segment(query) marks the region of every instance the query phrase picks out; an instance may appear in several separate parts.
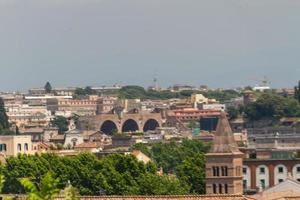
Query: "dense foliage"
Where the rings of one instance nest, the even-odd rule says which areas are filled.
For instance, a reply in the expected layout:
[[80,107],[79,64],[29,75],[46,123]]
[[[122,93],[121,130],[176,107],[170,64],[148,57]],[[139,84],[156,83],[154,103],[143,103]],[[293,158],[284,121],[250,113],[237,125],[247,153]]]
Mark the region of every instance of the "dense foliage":
[[[137,161],[132,155],[118,155],[120,154],[111,155],[100,160],[91,154],[85,153],[74,157],[62,157],[52,154],[47,154],[31,156],[21,155],[17,157],[11,157],[7,159],[7,164],[1,167],[1,172],[6,180],[3,189],[5,193],[11,193],[16,194],[25,192],[24,187],[19,180],[24,180],[28,183],[29,179],[38,186],[42,184],[43,177],[50,172],[57,181],[57,188],[61,190],[70,182],[78,190],[81,195],[101,195],[105,194],[110,195],[149,195],[154,194],[158,195],[171,194],[187,194],[189,190],[189,186],[175,177],[165,176],[158,175],[155,165],[150,163],[146,165]],[[39,193],[42,195],[46,193]],[[25,190],[28,192],[28,188]]]
[[46,93],[51,93],[52,91],[52,87],[50,83],[51,82],[47,82],[44,87]]
[[204,184],[205,176],[205,158],[204,154],[208,152],[210,145],[208,144],[203,144],[202,142],[194,140],[185,140],[181,143],[172,142],[168,143],[155,143],[152,147],[148,147],[144,144],[137,144],[132,147],[132,149],[137,149],[143,152],[147,155],[151,157],[157,165],[159,167],[163,168],[165,173],[175,173],[181,183],[187,184],[189,187],[189,192],[192,193],[205,194],[205,182]]
[[68,131],[68,119],[62,116],[57,116],[51,121],[51,125],[58,128],[59,133],[63,133],[67,131]]
[[280,96],[270,92],[265,92],[258,97],[257,101],[256,101],[245,106],[245,110],[244,111],[247,117],[252,120],[257,120],[265,118],[270,118],[291,117],[300,117],[300,105],[298,101],[293,98]]
[[298,86],[295,86],[294,89],[294,97],[300,104],[300,80],[298,83]]
[[76,88],[75,93],[75,97],[79,98],[85,96],[90,95],[94,95],[98,93],[89,86],[88,86],[84,88]]
[[8,130],[10,126],[8,119],[8,115],[7,117],[6,112],[4,105],[4,102],[2,98],[0,98],[0,133],[2,134],[7,131],[8,131]]
[[163,99],[180,98],[184,98],[189,97],[194,93],[200,93],[209,98],[213,98],[219,101],[223,102],[230,99],[240,96],[240,93],[239,93],[234,90],[222,90],[224,91],[218,90],[210,90],[206,92],[202,92],[193,90],[187,90],[179,92],[163,91],[146,90],[142,87],[138,86],[126,86],[121,89],[120,89],[118,94],[120,98],[131,99]]

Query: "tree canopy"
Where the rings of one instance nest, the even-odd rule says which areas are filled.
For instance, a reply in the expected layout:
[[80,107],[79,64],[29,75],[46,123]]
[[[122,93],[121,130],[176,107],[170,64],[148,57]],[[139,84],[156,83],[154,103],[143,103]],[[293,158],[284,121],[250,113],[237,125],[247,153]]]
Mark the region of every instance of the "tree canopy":
[[204,144],[200,141],[194,140],[185,140],[181,143],[172,142],[168,143],[157,143],[148,148],[145,144],[137,144],[132,147],[132,149],[137,149],[141,151],[153,159],[157,166],[163,168],[164,172],[168,174],[168,173],[175,174],[177,178],[178,178],[182,185],[187,185],[189,189],[189,193],[205,194],[205,158],[204,154],[207,153],[210,147],[210,144]]
[[265,118],[270,118],[291,117],[300,117],[300,104],[293,98],[287,97],[283,97],[270,92],[265,92],[258,97],[257,101],[256,101],[245,106],[245,110],[244,110],[247,117],[252,120],[257,120]]
[[94,95],[98,93],[89,86],[88,86],[84,88],[76,88],[75,93],[75,97],[79,98],[82,97],[90,95]]
[[[138,162],[136,158],[130,155],[121,155],[119,154],[111,155],[99,160],[93,155],[86,152],[74,157],[63,157],[53,154],[31,155],[20,155],[17,157],[11,157],[7,159],[7,164],[1,167],[1,174],[3,174],[6,180],[3,187],[4,193],[22,194],[34,189],[34,193],[38,192],[41,196],[45,194],[42,186],[45,178],[49,179],[47,173],[51,173],[54,180],[58,180],[53,188],[63,189],[69,184],[78,189],[80,195],[153,195],[184,194],[188,194],[189,190],[189,186],[185,182],[181,182],[177,177],[173,177],[166,175],[161,176],[157,174],[156,166],[152,163],[146,164]],[[26,183],[34,182],[35,186]],[[24,190],[24,182],[28,185]],[[23,177],[25,181],[19,182]],[[49,192],[54,190],[49,189]]]
[[46,82],[46,83],[44,87],[44,88],[46,92],[47,93],[51,93],[52,91],[52,87],[50,83],[51,82]]
[[61,134],[67,131],[68,131],[68,119],[62,116],[56,116],[51,122],[52,126],[54,126],[58,128],[59,133],[61,133]]
[[3,99],[0,96],[0,133],[2,133],[8,130],[10,126],[6,112]]
[[164,91],[146,90],[142,87],[138,86],[126,86],[124,87],[118,91],[118,94],[120,98],[131,99],[162,99],[181,98],[185,98],[189,97],[194,93],[200,93],[209,98],[213,98],[219,101],[223,102],[230,99],[240,96],[241,94],[234,90],[211,90],[204,92],[192,90],[186,90],[178,92]]

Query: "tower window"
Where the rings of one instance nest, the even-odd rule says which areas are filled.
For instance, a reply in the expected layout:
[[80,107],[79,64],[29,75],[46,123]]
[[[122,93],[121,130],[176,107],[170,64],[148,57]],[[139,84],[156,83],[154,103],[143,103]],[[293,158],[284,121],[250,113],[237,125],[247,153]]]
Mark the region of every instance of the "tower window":
[[213,176],[216,176],[216,167],[212,167],[213,172]]
[[225,175],[226,176],[228,176],[228,167],[226,166],[224,167]]
[[219,176],[220,176],[220,171],[219,167],[216,167],[216,175]]
[[224,176],[225,176],[225,173],[223,165],[221,168],[221,175]]
[[223,193],[222,184],[219,184],[219,194],[222,194]]
[[228,185],[226,183],[224,186],[225,194],[228,194]]
[[217,188],[216,184],[213,184],[213,193],[216,194],[217,192]]

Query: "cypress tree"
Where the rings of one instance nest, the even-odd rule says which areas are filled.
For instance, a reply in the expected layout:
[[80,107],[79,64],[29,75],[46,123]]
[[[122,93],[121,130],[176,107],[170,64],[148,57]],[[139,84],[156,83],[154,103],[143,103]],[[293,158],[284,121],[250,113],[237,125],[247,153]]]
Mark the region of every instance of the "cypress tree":
[[298,86],[297,95],[297,99],[300,104],[300,81],[298,81]]
[[4,106],[4,102],[2,98],[0,98],[0,130],[4,130],[9,129],[9,125],[8,116],[6,115],[6,111]]

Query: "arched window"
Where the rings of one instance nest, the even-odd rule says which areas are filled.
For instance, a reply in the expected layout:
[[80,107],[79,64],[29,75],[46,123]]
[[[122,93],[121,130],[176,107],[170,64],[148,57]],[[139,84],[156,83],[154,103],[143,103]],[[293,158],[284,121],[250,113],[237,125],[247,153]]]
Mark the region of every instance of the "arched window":
[[228,194],[228,185],[226,183],[224,186],[225,194]]
[[220,176],[220,174],[219,167],[216,167],[216,176]]
[[224,168],[225,175],[223,176],[228,176],[228,167],[226,165]]
[[18,143],[17,146],[17,150],[20,151],[22,150],[22,147],[20,143]]
[[217,188],[216,184],[213,184],[213,193],[216,194],[217,192]]
[[225,176],[225,173],[223,165],[221,168],[221,172],[222,176]]
[[219,184],[219,194],[222,194],[223,193],[222,184]]
[[212,168],[213,172],[213,176],[216,176],[216,167],[213,166]]
[[28,143],[25,143],[24,146],[24,151],[28,151]]

